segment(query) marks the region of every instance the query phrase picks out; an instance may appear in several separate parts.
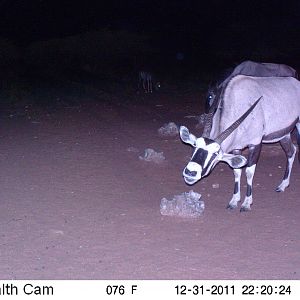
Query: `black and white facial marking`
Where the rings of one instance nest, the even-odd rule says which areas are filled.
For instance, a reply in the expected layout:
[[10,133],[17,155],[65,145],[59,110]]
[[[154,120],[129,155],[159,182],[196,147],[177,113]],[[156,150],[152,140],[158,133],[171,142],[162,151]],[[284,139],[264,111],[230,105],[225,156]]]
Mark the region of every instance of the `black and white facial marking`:
[[220,144],[208,138],[204,137],[197,138],[192,134],[190,134],[188,129],[182,125],[180,128],[180,136],[183,142],[187,143],[193,146],[195,149],[190,161],[184,169],[183,174],[184,179],[187,184],[191,185],[197,182],[203,177],[208,175],[216,164],[220,161],[224,161],[228,163],[231,167],[235,168],[239,168],[245,165],[247,161],[242,155],[227,154],[222,151]]
[[189,133],[188,129],[182,126],[180,129],[180,135],[183,142],[191,144],[195,149],[190,161],[184,169],[183,172],[183,176],[186,183],[191,185],[195,183],[203,177],[208,175],[213,167],[218,161],[222,155],[222,151],[219,144],[207,138],[201,137],[197,138],[193,135]]

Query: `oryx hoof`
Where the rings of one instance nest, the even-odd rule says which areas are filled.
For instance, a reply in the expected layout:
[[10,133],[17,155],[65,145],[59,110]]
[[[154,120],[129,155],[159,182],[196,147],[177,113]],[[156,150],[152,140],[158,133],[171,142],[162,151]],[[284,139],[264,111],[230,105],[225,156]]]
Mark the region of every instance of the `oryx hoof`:
[[249,207],[242,206],[240,209],[241,214],[243,212],[248,212],[252,209]]
[[274,190],[277,192],[283,192],[285,190],[280,187],[278,187]]
[[228,210],[233,210],[237,208],[237,205],[228,204],[226,208]]

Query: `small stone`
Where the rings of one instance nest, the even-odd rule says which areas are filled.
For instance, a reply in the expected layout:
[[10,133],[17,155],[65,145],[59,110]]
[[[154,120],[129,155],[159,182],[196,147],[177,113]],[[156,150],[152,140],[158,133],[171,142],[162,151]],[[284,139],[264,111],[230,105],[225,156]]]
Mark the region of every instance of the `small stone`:
[[157,152],[152,149],[148,148],[145,150],[144,156],[139,156],[139,159],[142,160],[149,162],[153,162],[158,164],[162,163],[165,159],[163,152]]
[[168,136],[177,136],[179,132],[178,127],[174,122],[169,122],[171,123],[165,124],[160,128],[158,130],[158,134],[163,137]]

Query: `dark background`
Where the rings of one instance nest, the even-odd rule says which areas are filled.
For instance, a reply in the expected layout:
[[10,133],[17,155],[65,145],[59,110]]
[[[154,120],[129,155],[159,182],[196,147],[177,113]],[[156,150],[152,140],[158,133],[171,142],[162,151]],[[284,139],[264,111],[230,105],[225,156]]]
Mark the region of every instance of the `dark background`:
[[300,1],[237,1],[214,0],[206,1],[160,1],[154,0],[106,1],[22,0],[0,0],[0,77],[3,89],[26,90],[36,80],[41,84],[71,80],[79,83],[96,81],[108,87],[108,82],[123,83],[135,85],[137,71],[144,69],[153,70],[162,80],[177,82],[196,79],[206,84],[223,69],[237,64],[247,59],[264,62],[275,62],[288,64],[297,69],[299,68],[299,55]]
[[[282,177],[286,158],[279,144],[263,147],[254,180],[254,201],[252,211],[242,215],[237,211],[224,212],[234,187],[232,171],[226,164],[219,164],[211,174],[192,187],[188,187],[182,178],[182,172],[192,153],[192,148],[180,143],[178,135],[158,135],[158,129],[170,122],[186,126],[197,136],[201,135],[205,118],[204,111],[205,95],[209,84],[222,70],[248,59],[289,64],[299,71],[299,21],[300,1],[209,0],[205,1],[148,1],[0,0],[0,220],[1,232],[0,255],[0,279],[20,280],[39,279],[103,279],[107,280],[180,279],[226,279],[299,280],[300,175],[295,165],[291,179],[291,187],[283,193],[275,194],[273,190]],[[192,189],[200,193],[205,203],[205,213],[199,220],[162,216],[159,211],[161,199],[171,199]],[[153,71],[161,82],[161,89],[152,93],[137,92],[138,72],[142,69]],[[149,148],[154,150],[154,161],[163,154],[165,158],[161,164],[151,163],[151,154],[146,157]],[[244,175],[241,182],[241,196],[245,195],[247,183]]]

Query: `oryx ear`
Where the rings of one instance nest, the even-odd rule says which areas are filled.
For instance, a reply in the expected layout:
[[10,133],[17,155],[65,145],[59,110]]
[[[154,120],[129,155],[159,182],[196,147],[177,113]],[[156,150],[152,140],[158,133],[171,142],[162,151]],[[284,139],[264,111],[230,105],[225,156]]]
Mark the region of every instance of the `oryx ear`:
[[240,155],[228,154],[224,153],[222,159],[221,157],[221,161],[223,161],[229,164],[232,168],[237,169],[242,167],[246,165],[247,161],[247,160],[244,156]]
[[196,144],[196,142],[197,138],[192,134],[190,134],[189,130],[184,126],[180,126],[180,136],[181,140],[185,143],[192,144],[190,145],[195,146]]

